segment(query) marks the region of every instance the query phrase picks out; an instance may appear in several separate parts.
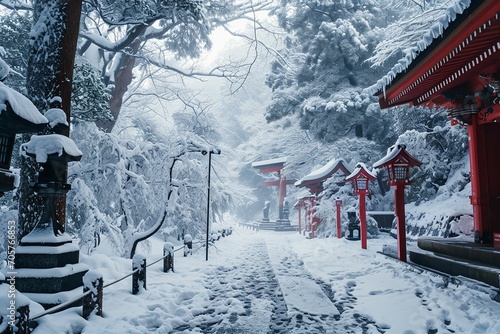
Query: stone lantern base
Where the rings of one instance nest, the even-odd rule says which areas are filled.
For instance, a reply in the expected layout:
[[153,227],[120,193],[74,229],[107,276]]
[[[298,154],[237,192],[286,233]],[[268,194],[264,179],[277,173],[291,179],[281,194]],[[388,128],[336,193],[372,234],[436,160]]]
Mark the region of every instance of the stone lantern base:
[[[27,297],[40,304],[46,309],[72,300],[82,294],[82,278],[88,270],[87,264],[79,263],[79,250],[78,246],[72,243],[68,235],[63,234],[57,244],[48,244],[41,242],[24,242],[24,238],[16,249],[16,289],[26,295]],[[73,305],[76,306],[82,303],[79,301]]]
[[277,219],[276,222],[276,228],[274,229],[278,230],[286,228],[290,226],[290,220],[288,219]]

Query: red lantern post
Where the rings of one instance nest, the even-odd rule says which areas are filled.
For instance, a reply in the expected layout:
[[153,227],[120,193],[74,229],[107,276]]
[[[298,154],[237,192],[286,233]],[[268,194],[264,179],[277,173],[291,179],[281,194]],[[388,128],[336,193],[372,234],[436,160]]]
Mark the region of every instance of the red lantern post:
[[341,228],[341,209],[342,201],[341,199],[337,197],[336,201],[335,199],[336,209],[336,214],[337,232],[337,237],[340,238],[342,237]]
[[300,235],[302,232],[302,208],[304,208],[305,215],[305,222],[307,222],[307,209],[305,201],[306,197],[303,197],[298,199],[294,206],[295,207],[298,209],[298,231]]
[[355,170],[351,174],[346,177],[345,181],[353,181],[354,185],[354,194],[359,195],[359,215],[361,232],[361,245],[362,249],[367,249],[367,234],[366,211],[366,195],[369,194],[368,183],[376,179],[375,175],[368,171],[366,167],[363,163],[357,163]]
[[316,206],[315,199],[316,201],[316,196],[312,195],[314,196],[310,196],[311,206],[311,238],[314,239],[315,235],[315,229],[317,225],[319,225],[320,220],[319,219],[316,215],[316,211],[315,204]]
[[389,148],[386,156],[376,162],[373,166],[375,168],[379,168],[386,167],[388,174],[388,185],[395,186],[394,192],[395,196],[395,213],[397,224],[398,255],[398,259],[406,263],[406,238],[405,217],[404,194],[404,189],[406,185],[410,185],[409,176],[409,171],[410,167],[417,167],[421,165],[421,162],[412,157],[406,150],[406,145],[396,145]]
[[298,206],[298,231],[300,235],[301,233],[301,215],[302,217],[301,211],[301,207],[305,205],[303,203],[301,200],[300,203]]
[[311,208],[310,201],[309,197],[305,197],[304,200],[304,208],[305,214],[304,225],[304,233],[306,233],[310,232],[311,228]]

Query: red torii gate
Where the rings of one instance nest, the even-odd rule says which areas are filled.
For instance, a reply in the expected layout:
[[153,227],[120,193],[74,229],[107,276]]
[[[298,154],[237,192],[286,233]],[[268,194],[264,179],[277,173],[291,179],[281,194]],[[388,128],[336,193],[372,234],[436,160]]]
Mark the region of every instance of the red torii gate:
[[266,186],[279,186],[279,188],[278,213],[279,211],[278,220],[283,220],[284,218],[283,212],[284,206],[284,202],[286,195],[286,185],[293,184],[297,181],[293,179],[287,180],[285,176],[281,173],[287,160],[286,156],[285,158],[279,158],[267,160],[259,161],[252,163],[252,167],[259,169],[259,173],[269,173],[276,172],[279,180],[273,181],[265,181],[264,184]]
[[[320,219],[314,215],[315,209],[314,210],[315,202],[320,198],[319,194],[324,190],[323,183],[333,175],[339,171],[343,172],[345,176],[351,174],[352,168],[342,159],[335,160],[334,159],[318,169],[313,171],[296,182],[295,181],[295,186],[308,188],[313,196],[307,197],[310,202],[310,210],[311,222],[310,226],[306,223],[306,231],[311,231],[311,238],[314,238],[314,234],[315,230],[321,223]],[[300,199],[306,203],[305,198]]]
[[434,39],[431,44],[416,57],[405,71],[395,66],[392,73],[400,72],[393,79],[387,75],[378,93],[379,103],[382,108],[386,108],[404,104],[445,107],[453,124],[467,125],[469,136],[469,148],[472,194],[470,198],[473,209],[476,242],[492,243],[492,235],[495,240],[494,245],[500,248],[500,96],[500,0],[471,0],[470,5],[450,23],[440,36]]

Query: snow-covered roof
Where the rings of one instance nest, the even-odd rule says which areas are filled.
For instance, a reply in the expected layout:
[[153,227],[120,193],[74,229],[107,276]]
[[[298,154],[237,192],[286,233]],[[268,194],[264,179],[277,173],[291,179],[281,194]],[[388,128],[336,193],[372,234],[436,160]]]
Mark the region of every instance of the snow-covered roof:
[[78,148],[72,139],[63,135],[55,134],[48,135],[33,135],[30,140],[30,141],[21,145],[21,152],[29,154],[35,155],[37,163],[43,163],[47,161],[47,156],[51,154],[57,154],[61,157],[64,153],[70,156],[78,159],[82,156],[82,152]]
[[283,157],[281,158],[277,158],[273,159],[265,160],[254,162],[252,163],[252,167],[256,168],[265,166],[269,165],[273,165],[282,164],[286,163],[287,159],[287,157]]
[[411,164],[414,165],[419,165],[422,163],[421,162],[412,157],[406,150],[406,146],[405,145],[401,145],[397,144],[399,145],[394,145],[388,148],[386,156],[385,156],[373,164],[373,168],[380,168],[384,165],[395,159],[398,155],[403,154],[405,159]]
[[47,111],[44,115],[47,119],[51,128],[54,128],[56,125],[61,124],[67,126],[69,126],[68,121],[67,123],[66,115],[62,109],[58,108],[52,108],[48,110]]
[[393,66],[391,70],[375,84],[365,90],[371,94],[375,94],[382,91],[385,95],[386,87],[390,86],[397,75],[406,71],[421,52],[431,45],[434,40],[442,35],[445,29],[448,28],[449,24],[455,20],[458,15],[463,13],[470,5],[472,0],[456,0],[454,4],[439,18],[435,22],[433,26],[421,37],[409,51],[404,58],[400,59],[397,64]]
[[318,180],[324,179],[324,178],[328,177],[330,173],[337,169],[342,165],[349,171],[353,170],[345,161],[344,159],[339,159],[337,160],[335,159],[330,161],[326,164],[318,169],[314,170],[310,173],[294,183],[295,187],[300,185],[307,181]]
[[45,124],[49,122],[46,117],[42,115],[39,111],[29,99],[23,95],[1,82],[0,83],[0,113],[7,110],[6,102],[8,102],[12,108],[15,114],[24,119],[34,124]]
[[356,166],[356,167],[352,173],[350,175],[346,176],[346,181],[347,181],[353,178],[359,173],[363,170],[367,175],[370,179],[371,176],[374,180],[376,177],[376,175],[367,169],[366,165],[363,163],[358,163]]
[[401,145],[396,145],[389,147],[387,150],[386,156],[385,156],[373,164],[373,168],[378,168],[385,164],[389,161],[393,160],[401,151],[404,147]]

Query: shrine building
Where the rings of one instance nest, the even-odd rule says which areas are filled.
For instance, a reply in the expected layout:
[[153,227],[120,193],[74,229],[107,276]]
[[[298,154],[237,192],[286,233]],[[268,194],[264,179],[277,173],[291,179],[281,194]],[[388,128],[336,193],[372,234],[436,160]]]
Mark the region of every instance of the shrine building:
[[391,71],[375,85],[381,108],[387,108],[407,104],[414,106],[438,107],[446,108],[452,124],[467,127],[469,138],[470,171],[472,193],[470,199],[473,209],[475,237],[476,242],[500,247],[500,73],[500,0],[470,0],[457,2],[442,20],[437,20],[435,25],[417,46],[418,50],[414,56],[410,54],[395,65]]

